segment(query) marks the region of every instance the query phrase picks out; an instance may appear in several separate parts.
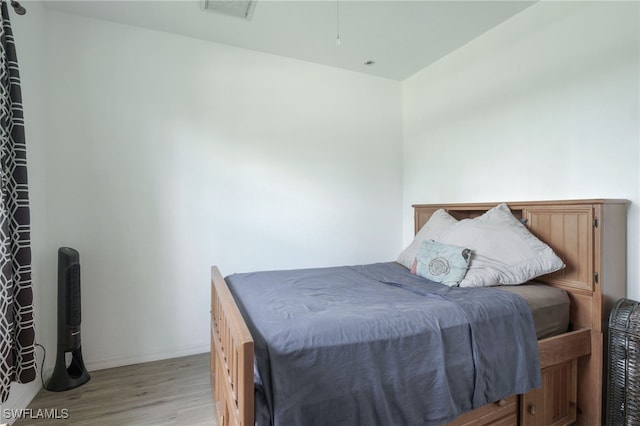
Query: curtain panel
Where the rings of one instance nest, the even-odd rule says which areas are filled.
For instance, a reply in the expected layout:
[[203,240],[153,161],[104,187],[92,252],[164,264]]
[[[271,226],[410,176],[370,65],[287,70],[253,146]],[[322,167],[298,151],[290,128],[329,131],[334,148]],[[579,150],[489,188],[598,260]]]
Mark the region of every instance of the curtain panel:
[[36,378],[35,334],[33,315],[33,300],[31,274],[30,219],[27,177],[26,151],[22,99],[16,51],[6,2],[2,0],[1,5],[0,40],[0,216],[0,401],[5,402],[9,394],[11,382],[28,383]]

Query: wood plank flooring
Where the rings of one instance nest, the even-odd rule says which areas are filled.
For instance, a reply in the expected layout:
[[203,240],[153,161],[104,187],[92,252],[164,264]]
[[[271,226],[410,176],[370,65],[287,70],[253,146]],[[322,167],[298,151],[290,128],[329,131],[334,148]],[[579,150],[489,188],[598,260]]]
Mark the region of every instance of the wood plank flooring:
[[37,417],[38,410],[48,410],[57,409],[59,415],[63,414],[62,409],[68,409],[68,419],[22,419],[15,421],[14,426],[38,425],[117,426],[139,425],[144,426],[176,425],[185,426],[216,426],[215,411],[212,400],[209,370],[209,353],[191,356],[90,372],[91,378],[86,384],[72,390],[61,392],[52,392],[42,389],[28,407],[31,411],[31,417]]

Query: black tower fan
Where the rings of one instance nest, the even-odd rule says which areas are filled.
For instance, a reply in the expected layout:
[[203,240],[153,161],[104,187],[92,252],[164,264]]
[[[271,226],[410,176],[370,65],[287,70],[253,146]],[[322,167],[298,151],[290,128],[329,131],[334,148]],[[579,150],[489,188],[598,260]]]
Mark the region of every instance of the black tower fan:
[[[56,362],[52,376],[46,384],[45,389],[52,391],[65,391],[80,386],[89,380],[90,376],[86,369],[82,358],[80,329],[81,317],[80,272],[79,253],[74,249],[67,247],[61,247],[58,251],[58,337]],[[67,356],[70,352],[70,362],[67,366]]]

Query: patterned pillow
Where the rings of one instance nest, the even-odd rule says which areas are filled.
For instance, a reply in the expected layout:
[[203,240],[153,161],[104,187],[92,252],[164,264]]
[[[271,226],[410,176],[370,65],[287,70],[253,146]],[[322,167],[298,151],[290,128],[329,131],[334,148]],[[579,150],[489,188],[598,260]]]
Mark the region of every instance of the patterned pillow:
[[398,257],[397,262],[405,266],[407,268],[411,270],[417,254],[419,251],[423,242],[427,240],[437,240],[439,235],[450,228],[459,221],[453,217],[443,209],[437,209],[416,235],[412,243],[403,250]]
[[412,272],[431,281],[438,282],[448,286],[458,286],[460,282],[464,277],[468,268],[471,254],[471,250],[461,247],[440,243],[433,241],[424,241],[417,255],[412,268]]

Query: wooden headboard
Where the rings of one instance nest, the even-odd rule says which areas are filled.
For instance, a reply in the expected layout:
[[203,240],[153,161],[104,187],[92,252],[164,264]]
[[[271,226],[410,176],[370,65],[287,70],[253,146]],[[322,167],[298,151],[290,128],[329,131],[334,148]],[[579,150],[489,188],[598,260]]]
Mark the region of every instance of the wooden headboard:
[[[522,221],[533,234],[546,243],[559,255],[567,266],[563,270],[537,278],[536,280],[566,290],[571,300],[570,320],[572,329],[591,329],[591,356],[579,362],[579,374],[582,385],[591,390],[580,395],[581,405],[586,410],[596,410],[585,414],[585,418],[601,418],[602,409],[593,408],[593,401],[603,401],[605,379],[603,379],[606,356],[603,345],[607,340],[608,317],[615,302],[626,295],[626,212],[629,202],[625,200],[601,199],[521,202],[507,202],[513,214]],[[414,205],[415,223],[415,233],[419,230],[436,210],[442,208],[458,219],[475,218],[499,203],[473,203],[469,204],[424,204]],[[597,398],[589,392],[597,392],[597,388],[603,391]]]

